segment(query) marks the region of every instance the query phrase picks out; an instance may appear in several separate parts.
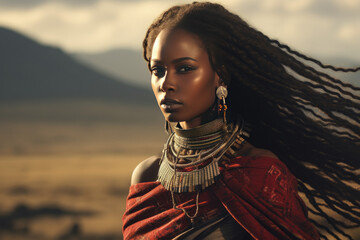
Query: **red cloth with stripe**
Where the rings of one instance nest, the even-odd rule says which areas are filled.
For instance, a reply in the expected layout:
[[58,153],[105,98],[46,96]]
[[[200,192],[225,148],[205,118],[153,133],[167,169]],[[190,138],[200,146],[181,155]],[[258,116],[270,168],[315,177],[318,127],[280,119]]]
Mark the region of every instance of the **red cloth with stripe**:
[[[297,180],[280,160],[269,157],[237,157],[231,161],[229,165],[221,169],[222,178],[199,194],[199,213],[196,219],[199,223],[208,221],[227,212],[255,239],[263,240],[284,239],[301,239],[312,240],[319,239],[319,233],[307,218],[307,209],[297,192]],[[123,235],[125,240],[134,239],[172,239],[192,226],[190,221],[181,210],[173,209],[170,192],[163,188],[159,182],[146,182],[132,185],[126,203],[126,209],[123,219]],[[175,194],[175,200],[178,206],[186,209],[190,216],[194,214],[196,207],[195,203],[196,193]]]

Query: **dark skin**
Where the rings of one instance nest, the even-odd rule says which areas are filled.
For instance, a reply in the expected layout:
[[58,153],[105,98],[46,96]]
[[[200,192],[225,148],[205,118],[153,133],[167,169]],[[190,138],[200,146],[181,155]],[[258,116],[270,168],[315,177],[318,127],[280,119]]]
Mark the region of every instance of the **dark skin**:
[[[217,87],[223,84],[215,70],[211,66],[208,54],[202,45],[201,41],[198,36],[181,29],[171,31],[167,30],[161,31],[154,42],[150,67],[152,75],[151,78],[151,85],[159,106],[166,120],[170,122],[179,122],[183,129],[193,128],[210,121],[214,118],[210,112],[216,98],[215,92]],[[137,183],[144,182],[156,181],[159,165],[160,158],[153,156],[140,163],[134,170],[131,181],[132,185]],[[236,156],[261,156],[276,157],[273,153],[268,150],[256,148],[246,141],[239,150]]]
[[215,100],[215,92],[217,87],[220,86],[220,79],[216,72],[212,69],[207,52],[202,46],[200,39],[195,35],[180,29],[174,31],[162,30],[154,42],[150,64],[151,76],[151,85],[159,106],[166,120],[170,122],[179,122],[183,129],[193,128],[209,121],[208,113]]

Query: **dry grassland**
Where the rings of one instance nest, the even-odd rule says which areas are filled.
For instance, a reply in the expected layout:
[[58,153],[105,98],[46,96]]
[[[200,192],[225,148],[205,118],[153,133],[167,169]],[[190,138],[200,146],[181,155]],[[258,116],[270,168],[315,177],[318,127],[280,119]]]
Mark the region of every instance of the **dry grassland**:
[[161,117],[154,107],[127,106],[106,102],[54,101],[46,103],[39,102],[4,104],[0,106],[0,223],[0,239],[121,239],[121,219],[125,206],[125,200],[130,182],[131,172],[138,163],[151,155],[156,154],[161,150],[164,139]]

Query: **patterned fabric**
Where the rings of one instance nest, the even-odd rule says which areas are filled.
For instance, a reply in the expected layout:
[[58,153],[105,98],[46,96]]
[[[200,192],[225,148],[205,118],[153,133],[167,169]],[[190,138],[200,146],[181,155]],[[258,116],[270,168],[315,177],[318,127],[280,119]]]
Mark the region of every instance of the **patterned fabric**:
[[[194,223],[190,222],[183,212],[172,208],[171,195],[159,182],[148,182],[132,185],[127,199],[126,210],[123,219],[123,235],[125,240],[134,239],[172,239],[194,226],[217,218],[225,213],[229,214],[255,239],[265,240],[286,239],[300,239],[309,240],[320,239],[317,231],[307,218],[307,209],[297,193],[297,180],[280,160],[268,157],[236,157],[226,166],[221,168],[222,178],[199,194],[199,213]],[[179,207],[185,208],[191,216],[196,210],[195,202],[196,193],[175,194],[175,200]]]
[[213,222],[207,222],[202,225],[204,226],[194,227],[192,228],[173,239],[180,240],[215,240],[213,239],[220,240],[254,240],[241,226],[239,226],[238,222],[233,219],[230,215],[228,215]]

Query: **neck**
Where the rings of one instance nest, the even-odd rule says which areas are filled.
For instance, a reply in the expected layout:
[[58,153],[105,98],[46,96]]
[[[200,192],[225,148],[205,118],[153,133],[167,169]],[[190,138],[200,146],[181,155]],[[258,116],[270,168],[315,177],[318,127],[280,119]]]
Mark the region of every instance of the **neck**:
[[197,127],[212,121],[216,119],[216,115],[215,115],[210,111],[209,111],[204,114],[200,116],[195,118],[188,121],[179,122],[180,125],[182,129],[189,129]]
[[174,127],[175,137],[190,138],[194,139],[199,138],[201,138],[206,135],[213,134],[221,131],[221,135],[224,134],[224,124],[221,119],[216,119],[212,121],[193,128],[188,129],[184,129],[180,126],[176,126]]

